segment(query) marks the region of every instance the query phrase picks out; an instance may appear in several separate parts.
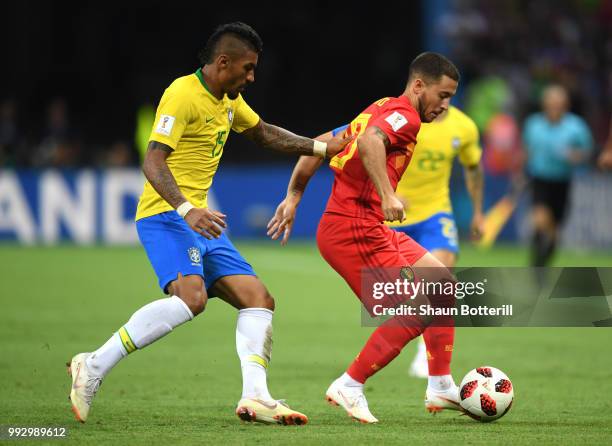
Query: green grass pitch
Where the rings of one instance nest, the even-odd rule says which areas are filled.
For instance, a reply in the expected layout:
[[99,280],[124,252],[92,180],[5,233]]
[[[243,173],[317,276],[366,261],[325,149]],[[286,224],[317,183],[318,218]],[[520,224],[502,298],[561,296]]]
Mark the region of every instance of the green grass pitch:
[[[612,330],[605,328],[561,329],[458,329],[453,367],[457,382],[471,368],[487,363],[507,372],[515,385],[515,404],[507,416],[495,423],[482,424],[455,413],[442,413],[434,418],[423,410],[424,381],[409,378],[406,372],[415,347],[410,344],[398,359],[368,382],[367,394],[373,413],[382,421],[377,425],[360,425],[324,402],[324,392],[330,382],[344,370],[373,329],[360,327],[359,304],[346,285],[320,258],[313,243],[294,243],[284,248],[264,242],[237,244],[276,298],[277,307],[274,325],[274,351],[269,376],[271,392],[310,416],[310,424],[301,428],[242,424],[232,413],[241,391],[240,369],[234,346],[235,311],[219,300],[211,299],[204,314],[143,351],[131,355],[107,377],[95,401],[87,425],[75,422],[67,400],[69,383],[64,364],[73,354],[98,347],[142,305],[161,296],[142,248],[81,248],[69,246],[46,248],[0,247],[1,308],[0,313],[0,425],[63,426],[69,428],[69,438],[48,443],[90,445],[163,444],[403,444],[609,444],[612,440]],[[524,265],[526,253],[511,246],[480,254],[465,246],[460,265]],[[612,256],[563,253],[557,264],[612,266]]]

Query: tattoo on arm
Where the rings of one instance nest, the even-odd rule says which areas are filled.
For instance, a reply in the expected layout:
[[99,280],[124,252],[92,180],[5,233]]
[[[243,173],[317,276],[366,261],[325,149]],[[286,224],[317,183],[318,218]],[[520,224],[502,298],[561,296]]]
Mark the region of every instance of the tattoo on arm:
[[382,140],[385,146],[385,148],[389,148],[390,144],[390,142],[388,137],[386,133],[382,131],[379,127],[374,126],[373,129],[376,135],[377,136]]
[[374,126],[368,128],[364,134],[358,140],[358,150],[360,158],[367,173],[375,187],[378,194],[381,199],[394,194],[394,190],[391,184],[386,167],[386,149],[385,142],[389,142],[384,133],[378,128]]
[[164,200],[176,209],[181,204],[186,201],[177,184],[175,179],[166,162],[166,159],[173,149],[166,145],[152,140],[149,144],[143,165],[143,171],[148,181]]
[[157,141],[150,141],[147,148],[147,151],[160,150],[169,154],[173,152],[173,149],[167,145]]
[[256,126],[242,133],[246,136],[246,137],[255,143],[265,148],[287,153],[295,153],[303,155],[313,155],[313,140],[309,138],[303,137],[295,134],[282,128],[266,123],[261,119]]

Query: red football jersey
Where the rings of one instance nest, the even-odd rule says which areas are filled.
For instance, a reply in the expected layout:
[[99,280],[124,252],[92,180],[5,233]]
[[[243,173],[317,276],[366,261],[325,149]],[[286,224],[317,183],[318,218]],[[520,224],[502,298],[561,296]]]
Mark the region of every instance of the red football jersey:
[[[348,135],[360,135],[369,127],[376,126],[386,134],[391,144],[387,150],[387,172],[394,191],[411,159],[417,136],[421,123],[418,112],[411,105],[408,98],[402,95],[396,98],[384,98],[377,101],[368,107],[350,123],[346,131]],[[356,139],[342,151],[331,159],[330,166],[335,173],[335,178],[332,191],[325,212],[364,219],[382,221],[384,216],[381,210],[381,200],[359,156]]]

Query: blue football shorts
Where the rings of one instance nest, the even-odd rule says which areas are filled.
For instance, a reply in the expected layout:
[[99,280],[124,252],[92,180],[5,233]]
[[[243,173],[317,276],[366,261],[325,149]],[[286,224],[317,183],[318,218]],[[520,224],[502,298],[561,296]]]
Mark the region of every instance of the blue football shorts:
[[200,275],[204,280],[207,291],[219,278],[231,275],[256,275],[252,267],[242,256],[223,232],[219,239],[209,240],[192,230],[186,222],[173,210],[137,220],[136,225],[139,238],[156,273],[160,287],[166,294],[168,284],[177,279],[179,273],[184,276],[189,275]]
[[435,214],[423,221],[410,225],[393,227],[392,229],[403,232],[429,251],[437,249],[442,249],[450,251],[456,254],[459,250],[457,229],[452,213],[441,212]]

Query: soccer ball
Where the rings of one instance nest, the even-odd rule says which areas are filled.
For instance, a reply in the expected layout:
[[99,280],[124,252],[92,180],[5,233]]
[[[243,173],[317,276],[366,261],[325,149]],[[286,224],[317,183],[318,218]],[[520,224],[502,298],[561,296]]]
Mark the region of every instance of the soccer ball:
[[488,366],[484,366],[472,370],[466,374],[461,383],[459,392],[460,400],[460,404],[466,414],[476,420],[483,422],[489,422],[500,418],[508,412],[512,405],[514,393],[513,385],[507,375],[498,369]]

